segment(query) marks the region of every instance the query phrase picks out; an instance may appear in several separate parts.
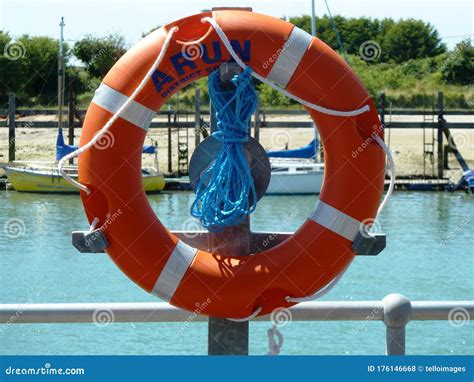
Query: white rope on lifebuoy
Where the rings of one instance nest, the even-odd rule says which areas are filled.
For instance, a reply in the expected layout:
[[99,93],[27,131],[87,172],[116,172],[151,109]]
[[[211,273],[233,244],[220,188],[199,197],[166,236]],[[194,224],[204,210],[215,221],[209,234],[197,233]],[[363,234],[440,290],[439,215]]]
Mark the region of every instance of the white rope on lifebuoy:
[[[141,82],[123,105],[114,114],[92,139],[83,146],[62,158],[58,164],[58,171],[64,179],[74,186],[90,195],[90,191],[86,186],[75,180],[68,174],[64,171],[64,164],[70,159],[77,157],[89,149],[99,141],[108,131],[113,124],[144,87],[165,56],[173,34],[180,28],[174,27],[169,30],[162,48],[155,61]],[[339,111],[330,109],[311,103],[292,94],[272,82],[252,71],[252,75],[259,80],[263,82],[292,99],[312,109],[325,114],[344,117],[356,116],[361,114],[370,110],[370,106],[366,105],[361,108],[350,111]],[[374,138],[383,150],[387,157],[391,175],[389,189],[378,209],[377,217],[387,204],[389,199],[393,192],[395,181],[395,164],[389,148],[379,136],[375,135]],[[211,24],[235,61],[244,69],[248,67],[235,52],[223,30],[215,20],[209,17],[204,17],[201,22],[207,22]],[[298,298],[286,297],[287,301],[292,302],[300,302],[309,300],[320,297],[327,293],[335,286],[342,276],[343,271],[337,278],[321,291],[312,296]],[[249,317],[228,319],[237,322],[243,322],[248,321],[258,316],[262,309],[260,306]],[[272,341],[275,334],[280,339],[278,328],[272,327]],[[94,229],[98,222],[98,218],[95,218],[90,229]],[[272,347],[278,348],[278,353],[281,346],[272,343]],[[281,344],[283,340],[281,337]]]
[[[273,355],[271,356],[279,355],[282,347],[283,345],[284,339],[282,333],[278,330],[278,325],[274,322],[271,328],[267,330],[268,342],[268,347],[269,349],[267,355]],[[278,340],[278,342],[275,341],[275,336]]]
[[96,228],[98,224],[100,221],[101,220],[97,217],[95,217],[92,222],[89,229],[89,232],[93,232]]
[[259,307],[250,315],[246,317],[242,318],[227,318],[227,320],[235,322],[244,322],[249,321],[258,316],[262,309],[262,307]]
[[[253,71],[252,70],[252,75],[259,80],[288,97],[312,109],[325,114],[344,117],[356,116],[361,114],[370,110],[370,106],[366,105],[361,108],[350,111],[341,111],[329,109],[309,102],[290,93],[276,84],[270,81],[266,78]],[[395,164],[389,149],[381,138],[375,134],[374,137],[375,140],[383,150],[388,159],[390,170],[390,184],[389,189],[378,209],[377,217],[387,204],[393,192],[395,181]],[[236,63],[244,69],[248,66],[242,61],[235,51],[225,33],[216,20],[210,17],[204,17],[202,21],[210,24],[214,29]]]
[[[288,97],[312,109],[325,114],[344,117],[357,116],[370,110],[369,105],[365,105],[361,108],[349,111],[341,111],[330,109],[314,104],[294,95],[260,75],[253,70],[251,75]],[[201,21],[211,24],[236,63],[244,69],[248,66],[242,61],[233,48],[225,33],[217,22],[212,17],[204,17]]]
[[[345,117],[357,116],[370,110],[370,106],[366,105],[361,108],[350,111],[341,111],[329,109],[309,102],[292,94],[266,78],[253,71],[252,75],[259,80],[288,97],[312,109],[325,114],[330,115]],[[390,183],[389,188],[385,196],[378,209],[376,217],[378,217],[387,204],[393,192],[395,183],[395,164],[390,150],[382,139],[376,134],[374,134],[374,139],[384,152],[388,160],[390,171]],[[235,51],[225,33],[216,20],[210,17],[205,17],[201,20],[210,24],[214,29],[236,63],[246,70],[247,65],[242,61]],[[322,290],[310,296],[300,298],[287,296],[286,301],[296,303],[310,301],[323,296],[333,289],[341,278],[345,270]],[[255,314],[244,320],[252,319]]]
[[68,174],[65,171],[63,167],[68,160],[77,157],[92,147],[105,135],[113,124],[119,117],[121,114],[130,104],[144,87],[164,58],[173,35],[179,28],[175,26],[176,27],[171,28],[167,35],[162,48],[155,61],[146,74],[140,83],[129,98],[127,100],[114,114],[95,136],[83,146],[79,148],[75,151],[61,158],[58,164],[58,170],[62,177],[72,185],[87,193],[89,195],[91,191],[86,186],[75,180]]
[[387,204],[393,192],[395,184],[396,172],[395,167],[395,163],[392,154],[390,150],[383,140],[377,135],[373,135],[376,141],[383,150],[387,158],[390,171],[390,181],[389,188],[385,196],[378,209],[376,218],[378,217]]

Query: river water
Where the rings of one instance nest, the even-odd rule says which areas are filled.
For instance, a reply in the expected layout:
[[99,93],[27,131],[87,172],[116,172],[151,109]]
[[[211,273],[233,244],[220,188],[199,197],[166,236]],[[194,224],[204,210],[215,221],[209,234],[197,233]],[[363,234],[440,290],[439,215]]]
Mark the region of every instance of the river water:
[[[380,219],[381,230],[387,234],[387,249],[375,258],[357,258],[338,285],[323,299],[348,301],[363,300],[380,300],[389,293],[402,293],[412,300],[474,300],[474,251],[473,246],[474,198],[465,194],[400,192],[395,194]],[[79,254],[71,245],[71,231],[87,229],[87,224],[80,199],[73,195],[38,195],[2,191],[0,198],[0,303],[119,302],[149,302],[158,300],[127,279],[105,254]],[[92,324],[46,324],[24,325],[10,323],[0,326],[0,354],[207,354],[207,323],[149,324],[114,323],[103,326]],[[384,354],[385,328],[380,321],[371,321],[370,317],[364,322],[290,322],[280,329],[285,338],[282,354]],[[411,322],[407,327],[407,354],[472,354],[474,350],[474,324],[461,321]],[[289,231],[299,227],[315,204],[316,196],[266,196],[260,202],[252,220],[253,230]],[[148,197],[151,204],[164,223],[171,229],[195,228],[196,224],[189,220],[189,209],[194,196],[190,193],[165,193]],[[267,336],[268,322],[250,324],[250,354],[265,354],[267,350]]]

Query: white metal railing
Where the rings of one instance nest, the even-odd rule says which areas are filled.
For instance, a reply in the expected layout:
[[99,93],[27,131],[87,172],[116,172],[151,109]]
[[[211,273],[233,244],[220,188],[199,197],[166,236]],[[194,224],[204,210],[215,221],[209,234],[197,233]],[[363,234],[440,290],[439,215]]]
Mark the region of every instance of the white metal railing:
[[[452,321],[456,327],[465,321],[469,321],[474,312],[474,301],[410,301],[405,296],[398,294],[390,294],[381,301],[324,301],[300,303],[288,310],[293,321],[383,321],[386,326],[386,347],[388,355],[405,355],[405,327],[411,321],[442,320]],[[0,324],[68,323],[97,323],[108,319],[114,322],[197,322],[207,321],[208,317],[178,309],[166,303],[53,303],[49,304],[0,304]],[[255,318],[254,321],[260,321],[269,320],[269,316]],[[100,314],[108,316],[102,318]]]

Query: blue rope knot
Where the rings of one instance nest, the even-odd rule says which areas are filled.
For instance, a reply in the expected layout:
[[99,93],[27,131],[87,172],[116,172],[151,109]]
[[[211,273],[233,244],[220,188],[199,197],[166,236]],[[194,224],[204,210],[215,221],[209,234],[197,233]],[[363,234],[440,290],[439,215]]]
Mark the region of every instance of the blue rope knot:
[[226,90],[221,89],[219,69],[209,74],[209,96],[216,111],[217,126],[218,130],[212,134],[214,138],[222,142],[222,146],[215,160],[201,176],[196,192],[196,197],[191,207],[191,215],[200,219],[203,226],[212,231],[217,231],[226,226],[238,225],[250,214],[255,210],[257,198],[256,191],[249,165],[245,156],[243,144],[249,140],[248,127],[251,116],[255,110],[258,101],[252,80],[251,69],[247,67],[241,74],[235,75],[231,81],[236,89]]

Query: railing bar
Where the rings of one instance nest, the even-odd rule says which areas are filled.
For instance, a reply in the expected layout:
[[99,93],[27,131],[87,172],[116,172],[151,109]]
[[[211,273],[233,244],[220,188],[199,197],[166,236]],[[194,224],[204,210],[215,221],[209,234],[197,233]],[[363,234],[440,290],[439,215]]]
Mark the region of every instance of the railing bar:
[[[206,321],[207,317],[194,313],[181,310],[166,303],[82,303],[64,304],[59,303],[55,304],[0,304],[0,324],[35,323],[92,323],[103,312],[111,314],[115,322],[201,322]],[[302,303],[290,308],[291,315],[293,321],[370,321],[383,319],[383,302],[371,301],[352,302],[336,301],[329,302],[319,301]],[[411,320],[447,320],[454,309],[463,309],[471,318],[474,314],[474,302],[468,301],[444,301],[440,302],[420,301],[413,301],[412,306]],[[257,318],[257,320],[266,321],[270,318],[266,316]]]

